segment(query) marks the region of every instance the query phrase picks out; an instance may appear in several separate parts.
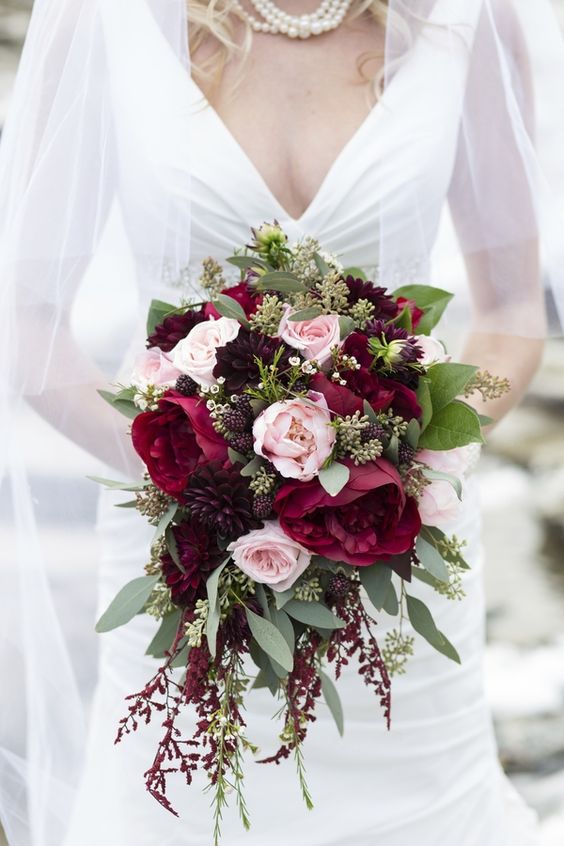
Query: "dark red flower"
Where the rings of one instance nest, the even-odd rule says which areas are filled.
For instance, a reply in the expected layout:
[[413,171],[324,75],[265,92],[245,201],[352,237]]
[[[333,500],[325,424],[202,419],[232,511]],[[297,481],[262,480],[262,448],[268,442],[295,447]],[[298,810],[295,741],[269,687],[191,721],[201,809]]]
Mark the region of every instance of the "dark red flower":
[[141,413],[134,420],[132,426],[132,441],[135,449],[146,465],[150,476],[155,485],[169,495],[180,499],[190,476],[200,463],[211,460],[227,461],[227,445],[223,438],[215,431],[205,403],[197,397],[186,397],[174,391],[169,391],[159,402],[159,410]]
[[348,460],[343,461],[350,469],[350,480],[335,498],[327,493],[316,478],[307,483],[289,479],[276,494],[274,508],[287,535],[313,552],[335,561],[340,561],[359,566],[367,566],[410,550],[421,527],[421,521],[415,500],[405,494],[398,472],[387,460],[381,459],[359,466]]
[[396,301],[399,308],[399,314],[407,307],[409,308],[411,315],[413,331],[416,329],[425,312],[419,308],[414,300],[402,297],[398,297]]
[[221,561],[221,551],[217,545],[215,537],[202,526],[190,521],[185,521],[173,527],[173,533],[176,543],[180,568],[168,551],[161,557],[161,565],[164,578],[167,585],[171,590],[171,597],[173,602],[178,605],[183,606],[194,603],[196,599],[206,597],[205,582],[209,573],[217,567]]
[[193,520],[200,522],[216,535],[233,540],[252,529],[258,528],[261,524],[253,515],[253,497],[250,491],[248,479],[244,478],[235,467],[225,467],[219,462],[212,461],[201,466],[191,475],[184,500]]
[[278,360],[278,367],[282,382],[284,380],[283,371],[290,370],[289,359],[295,351],[287,347],[278,339],[241,327],[237,337],[216,350],[216,364],[213,370],[214,378],[224,377],[225,381],[224,386],[229,393],[239,393],[247,386],[256,387],[260,381],[261,377],[257,362],[257,358],[266,366],[274,362],[276,356],[282,352]]
[[147,348],[157,347],[164,352],[169,352],[176,346],[178,342],[186,337],[193,327],[205,319],[204,309],[195,310],[189,309],[183,314],[175,314],[165,318],[163,322],[155,327],[154,332],[147,338]]
[[[245,281],[244,281],[235,286],[223,289],[221,293],[226,295],[237,301],[242,306],[247,318],[255,313],[258,307],[262,303],[263,297],[259,292]],[[207,303],[203,310],[206,318],[212,317],[217,320],[221,316],[212,303]]]
[[350,275],[346,277],[345,282],[349,290],[349,302],[351,305],[355,304],[360,300],[366,300],[375,306],[374,318],[390,319],[394,318],[398,313],[398,305],[386,288],[380,286],[376,286],[373,282],[354,277]]

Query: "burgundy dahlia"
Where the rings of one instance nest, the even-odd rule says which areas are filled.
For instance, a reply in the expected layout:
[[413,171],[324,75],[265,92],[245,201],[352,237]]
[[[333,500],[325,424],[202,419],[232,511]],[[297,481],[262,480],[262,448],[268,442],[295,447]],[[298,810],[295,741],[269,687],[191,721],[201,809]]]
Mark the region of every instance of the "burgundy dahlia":
[[[256,361],[258,357],[266,367],[273,363],[275,356],[281,345],[280,341],[257,332],[251,331],[242,326],[236,338],[218,349],[216,355],[217,362],[213,371],[214,378],[225,377],[225,389],[230,393],[236,393],[248,386],[256,387],[260,381],[260,374]],[[292,351],[283,345],[283,351],[279,365],[280,372],[290,367],[288,360],[292,356]]]
[[374,283],[350,275],[346,277],[345,282],[349,290],[349,302],[352,306],[360,300],[366,300],[375,306],[375,318],[391,319],[397,316],[398,312],[398,305],[384,287],[374,285]]
[[253,513],[253,496],[249,489],[247,480],[233,467],[225,468],[221,462],[213,461],[200,467],[191,475],[185,495],[185,501],[192,519],[224,538],[235,539],[260,525]]
[[221,561],[221,552],[217,545],[215,537],[202,526],[192,522],[186,521],[172,528],[177,548],[180,567],[168,552],[161,557],[161,565],[164,578],[167,585],[171,590],[171,598],[174,603],[181,606],[192,604],[199,598],[204,598],[206,594],[205,584],[208,575]]
[[382,369],[397,380],[413,387],[417,385],[418,379],[417,373],[413,367],[424,355],[423,349],[417,344],[417,340],[409,334],[407,330],[381,320],[373,319],[366,324],[364,333],[369,339],[368,346],[370,351],[374,356],[376,370]]
[[147,348],[157,347],[164,352],[169,352],[176,346],[178,342],[186,337],[193,327],[204,320],[205,316],[202,309],[196,311],[192,309],[188,309],[184,314],[174,314],[166,317],[162,323],[157,325],[152,333],[147,340]]

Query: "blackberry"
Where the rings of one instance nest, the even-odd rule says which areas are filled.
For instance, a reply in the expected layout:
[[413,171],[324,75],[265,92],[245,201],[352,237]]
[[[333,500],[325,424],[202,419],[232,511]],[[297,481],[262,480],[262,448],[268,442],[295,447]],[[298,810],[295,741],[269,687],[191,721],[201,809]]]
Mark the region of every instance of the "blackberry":
[[308,391],[308,386],[305,380],[299,379],[294,383],[293,387],[293,391],[297,393],[304,393]]
[[175,385],[175,389],[180,393],[186,396],[191,396],[196,394],[199,386],[191,377],[185,374],[181,374],[177,379]]
[[254,443],[252,433],[248,432],[238,433],[230,434],[228,437],[229,444],[238,452],[245,454],[253,451],[253,445]]
[[241,407],[229,410],[223,417],[223,422],[228,430],[234,432],[244,432],[249,429],[252,421],[252,416]]
[[362,431],[362,441],[365,442],[375,439],[379,440],[383,442],[387,439],[387,433],[385,428],[377,422],[370,422]]
[[253,513],[256,518],[263,520],[268,519],[272,511],[273,500],[271,496],[260,495],[255,497],[253,503]]
[[416,451],[411,445],[404,441],[401,441],[399,445],[398,456],[399,454],[399,464],[410,464],[414,456]]
[[343,573],[337,573],[332,576],[328,584],[327,593],[333,597],[340,598],[344,598],[348,593],[350,589],[350,581]]

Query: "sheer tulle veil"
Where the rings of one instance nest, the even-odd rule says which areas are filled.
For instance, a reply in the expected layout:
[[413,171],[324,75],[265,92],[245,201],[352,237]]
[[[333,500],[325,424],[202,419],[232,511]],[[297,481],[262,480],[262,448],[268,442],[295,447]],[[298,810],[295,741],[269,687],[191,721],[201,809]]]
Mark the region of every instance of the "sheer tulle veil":
[[[78,680],[94,674],[84,655],[75,653],[76,629],[70,630],[72,590],[62,603],[55,597],[61,544],[73,544],[73,566],[79,571],[84,552],[94,546],[92,525],[73,535],[77,486],[91,468],[86,451],[110,468],[107,475],[124,478],[139,472],[119,419],[95,392],[116,373],[150,299],[160,293],[165,280],[179,276],[190,261],[190,161],[189,62],[185,0],[36,0],[0,153],[0,344],[3,384],[0,400],[1,537],[0,644],[2,691],[0,718],[0,817],[11,846],[60,846],[71,811],[87,729],[87,705]],[[414,109],[418,108],[417,86],[435,86],[446,73],[456,80],[456,122],[437,126],[433,143],[452,159],[450,184],[440,184],[432,177],[404,185],[412,215],[409,240],[395,217],[393,203],[382,202],[379,222],[380,278],[391,284],[402,281],[397,269],[411,255],[424,258],[420,279],[449,288],[449,269],[463,256],[475,271],[469,297],[458,313],[467,329],[474,323],[481,331],[538,337],[561,332],[564,315],[563,243],[564,161],[558,159],[558,145],[564,137],[564,48],[548,0],[389,0],[384,83],[410,87]],[[118,285],[130,283],[127,330],[110,335],[111,295],[88,314],[90,330],[107,339],[113,355],[100,366],[72,320],[76,301],[102,249]],[[77,442],[84,450],[62,478],[31,457],[42,451],[28,422],[31,414],[46,419],[62,438]],[[422,225],[437,191],[445,195],[445,224],[458,234],[456,256],[449,237],[428,242],[430,227]],[[89,614],[80,619],[81,636],[94,643],[93,620]],[[425,55],[416,78],[409,73],[411,57]],[[56,447],[48,467],[57,463]]]

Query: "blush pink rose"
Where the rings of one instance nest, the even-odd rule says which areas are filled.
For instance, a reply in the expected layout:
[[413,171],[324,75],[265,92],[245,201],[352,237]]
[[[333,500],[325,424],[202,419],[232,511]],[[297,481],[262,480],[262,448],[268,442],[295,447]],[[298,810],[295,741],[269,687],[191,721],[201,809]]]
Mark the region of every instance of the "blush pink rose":
[[416,453],[415,460],[436,471],[450,474],[460,478],[467,473],[473,461],[474,455],[474,448],[470,445],[447,450],[434,450],[426,449],[420,450]]
[[153,348],[141,352],[135,359],[133,372],[131,376],[131,384],[141,391],[145,391],[150,385],[160,387],[173,387],[181,373],[174,365],[170,358],[159,349]]
[[267,521],[262,529],[253,530],[230,544],[227,549],[232,554],[235,564],[254,581],[269,585],[273,590],[281,592],[291,587],[310,564],[311,554],[302,546],[285,534],[277,521]]
[[218,320],[211,319],[199,323],[191,329],[187,336],[178,343],[171,352],[171,357],[174,365],[183,373],[189,376],[201,386],[210,386],[217,382],[212,373],[216,363],[216,350],[235,339],[241,326],[237,320],[221,316]]
[[310,391],[307,397],[273,403],[258,416],[253,425],[254,449],[257,454],[268,459],[284,477],[308,481],[315,477],[331,453],[336,436],[334,428],[330,426],[330,414],[326,399],[321,393]]
[[[419,509],[423,523],[432,526],[439,526],[450,523],[460,515],[462,503],[451,483],[447,480],[435,479],[425,486],[418,502]],[[418,452],[415,456],[415,460],[438,472],[450,474],[461,480],[468,471],[473,454],[473,450],[466,447],[460,447],[455,449],[440,451],[425,449]]]
[[321,365],[328,362],[331,357],[331,349],[341,343],[340,336],[339,317],[335,314],[323,315],[304,321],[290,321],[291,309],[287,308],[279,326],[278,334],[288,345],[300,350],[306,359],[315,360]]
[[415,337],[417,344],[423,351],[424,355],[420,358],[418,363],[427,366],[440,362],[447,362],[451,361],[451,356],[447,354],[442,343],[434,337],[426,335],[417,335]]

